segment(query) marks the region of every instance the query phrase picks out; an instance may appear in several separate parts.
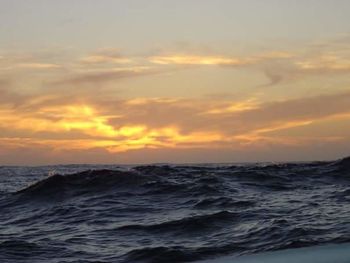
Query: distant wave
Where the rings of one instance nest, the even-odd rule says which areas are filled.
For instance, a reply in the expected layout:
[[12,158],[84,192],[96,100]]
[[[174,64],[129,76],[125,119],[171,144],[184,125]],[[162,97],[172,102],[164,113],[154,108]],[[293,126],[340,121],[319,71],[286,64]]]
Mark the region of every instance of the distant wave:
[[24,189],[17,192],[19,194],[48,195],[71,190],[81,190],[83,194],[88,191],[104,191],[113,187],[133,187],[144,184],[151,181],[153,177],[147,177],[138,173],[112,170],[107,170],[90,170],[74,174],[64,175],[57,174],[48,177]]
[[[221,179],[214,173],[210,173],[213,169],[205,167],[194,167],[199,172],[194,175],[187,171],[194,168],[190,166],[178,167],[172,167],[167,165],[159,166],[152,165],[148,166],[137,166],[131,171],[127,171],[109,170],[105,169],[101,170],[88,170],[80,173],[64,175],[56,174],[42,180],[16,193],[49,194],[73,188],[78,189],[103,190],[113,187],[142,186],[146,187],[156,183],[158,187],[170,188],[168,190],[174,190],[178,186],[183,187],[184,185],[172,183],[166,179],[167,175],[187,176],[195,180],[196,183],[202,183],[208,185],[219,184]],[[308,172],[314,168],[320,170],[319,174],[326,173],[337,176],[339,172],[350,172],[350,157],[333,162],[325,162],[306,164],[282,164],[262,166],[244,167],[221,167],[221,174],[243,180],[261,182],[273,188],[276,183],[282,184],[291,182],[299,178],[301,174],[296,173],[297,169],[302,169],[302,172]],[[344,176],[348,175],[348,173],[341,173],[340,175]],[[315,176],[311,172],[308,176]],[[270,172],[275,170],[275,174]]]

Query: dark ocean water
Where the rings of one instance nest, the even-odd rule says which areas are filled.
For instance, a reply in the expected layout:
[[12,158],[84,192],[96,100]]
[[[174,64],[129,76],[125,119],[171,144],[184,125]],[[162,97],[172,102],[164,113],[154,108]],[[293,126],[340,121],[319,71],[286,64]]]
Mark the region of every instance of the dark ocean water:
[[77,165],[37,167],[0,167],[0,262],[40,262],[44,263],[69,262],[186,262],[231,255],[242,255],[291,248],[350,242],[350,157],[339,161],[327,162],[246,165],[155,165],[130,167]]

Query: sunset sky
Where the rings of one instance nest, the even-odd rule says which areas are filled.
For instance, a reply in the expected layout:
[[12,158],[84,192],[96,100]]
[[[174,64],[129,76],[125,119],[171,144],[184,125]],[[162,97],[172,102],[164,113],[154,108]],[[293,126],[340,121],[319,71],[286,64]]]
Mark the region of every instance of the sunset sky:
[[31,165],[71,163],[139,163],[162,162],[184,163],[213,162],[296,161],[336,159],[350,154],[350,1],[345,0],[97,0],[0,0],[0,164],[14,164]]

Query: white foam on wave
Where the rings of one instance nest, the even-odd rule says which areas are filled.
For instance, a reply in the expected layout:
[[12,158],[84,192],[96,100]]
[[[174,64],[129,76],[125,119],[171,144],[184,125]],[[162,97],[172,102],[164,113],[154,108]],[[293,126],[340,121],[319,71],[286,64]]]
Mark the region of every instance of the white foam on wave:
[[319,246],[304,248],[293,249],[283,250],[272,252],[268,252],[249,256],[235,257],[229,256],[211,260],[200,261],[200,263],[350,263],[350,243],[347,244]]

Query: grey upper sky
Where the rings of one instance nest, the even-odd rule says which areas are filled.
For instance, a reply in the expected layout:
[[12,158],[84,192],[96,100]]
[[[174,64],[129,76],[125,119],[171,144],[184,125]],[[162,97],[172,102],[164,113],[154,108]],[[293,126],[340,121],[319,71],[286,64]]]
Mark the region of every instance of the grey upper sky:
[[56,1],[43,0],[0,0],[0,30],[1,36],[0,47],[5,48],[37,49],[39,47],[55,46],[72,47],[91,49],[103,46],[115,46],[132,49],[136,51],[182,41],[200,44],[215,44],[218,49],[223,48],[228,45],[266,45],[266,41],[270,46],[275,41],[318,39],[348,32],[350,28],[349,17],[350,1],[344,0],[193,0],[63,0]]

